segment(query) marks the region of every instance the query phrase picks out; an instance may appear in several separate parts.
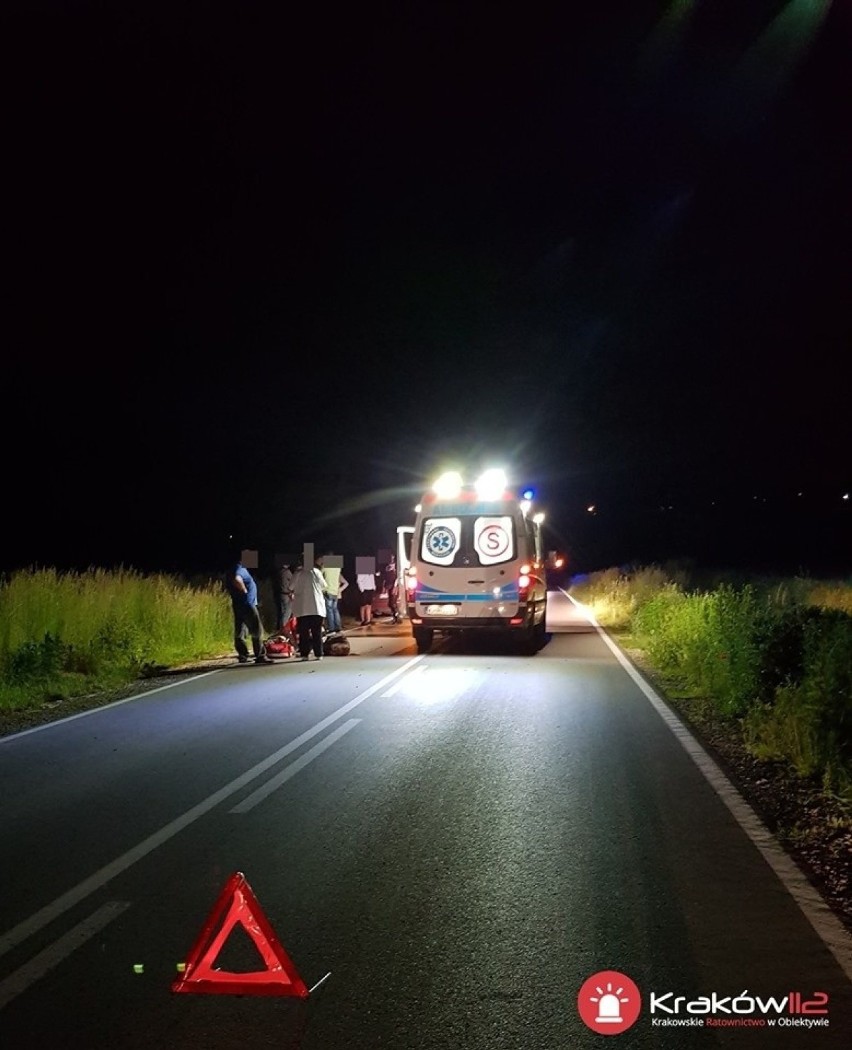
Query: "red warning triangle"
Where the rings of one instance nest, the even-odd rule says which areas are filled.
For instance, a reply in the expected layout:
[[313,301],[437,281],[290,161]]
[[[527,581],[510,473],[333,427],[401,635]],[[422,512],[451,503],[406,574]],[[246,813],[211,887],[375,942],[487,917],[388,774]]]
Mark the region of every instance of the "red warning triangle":
[[[286,952],[274,933],[244,875],[237,871],[227,882],[186,961],[184,973],[172,983],[172,991],[205,994],[234,994],[246,996],[287,996],[308,998],[308,990]],[[232,930],[239,921],[254,943],[267,966],[266,970],[244,973],[231,972],[213,969],[215,961]],[[218,933],[213,933],[221,921]]]

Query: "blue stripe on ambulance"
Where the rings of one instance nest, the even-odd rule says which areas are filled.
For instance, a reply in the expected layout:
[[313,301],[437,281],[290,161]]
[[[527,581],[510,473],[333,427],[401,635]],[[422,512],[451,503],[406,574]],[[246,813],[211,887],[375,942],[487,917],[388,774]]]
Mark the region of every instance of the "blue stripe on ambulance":
[[517,586],[507,584],[496,596],[492,593],[452,594],[424,586],[419,587],[415,594],[415,602],[482,602],[505,601],[519,601],[519,592]]

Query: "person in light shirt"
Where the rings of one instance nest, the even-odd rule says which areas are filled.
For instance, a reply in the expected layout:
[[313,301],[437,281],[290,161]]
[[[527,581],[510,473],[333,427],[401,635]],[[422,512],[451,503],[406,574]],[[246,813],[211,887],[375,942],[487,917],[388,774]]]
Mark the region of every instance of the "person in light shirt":
[[322,627],[326,609],[326,582],[322,572],[322,557],[317,557],[312,568],[306,569],[301,564],[293,578],[293,613],[297,620],[297,631],[299,643],[299,652],[301,660],[308,660],[312,649],[316,660],[323,659],[323,648]]
[[376,580],[374,573],[358,573],[356,582],[361,595],[360,613],[361,619],[361,626],[372,627],[372,604],[375,596]]
[[323,567],[322,571],[326,580],[326,609],[325,613],[326,629],[329,634],[342,632],[342,624],[339,606],[339,602],[349,584],[340,569],[328,569]]

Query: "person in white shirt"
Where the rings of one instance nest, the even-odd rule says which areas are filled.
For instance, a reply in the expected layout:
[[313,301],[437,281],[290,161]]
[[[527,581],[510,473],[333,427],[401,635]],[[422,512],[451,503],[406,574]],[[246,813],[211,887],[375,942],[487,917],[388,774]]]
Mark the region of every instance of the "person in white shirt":
[[361,626],[372,626],[372,604],[375,596],[376,582],[375,573],[357,573],[357,585],[361,594],[360,614],[361,618]]
[[322,558],[318,556],[313,567],[307,570],[301,565],[293,577],[293,613],[297,620],[297,630],[301,660],[307,660],[312,649],[316,659],[320,661],[323,657],[322,625],[325,614],[326,583],[322,571]]

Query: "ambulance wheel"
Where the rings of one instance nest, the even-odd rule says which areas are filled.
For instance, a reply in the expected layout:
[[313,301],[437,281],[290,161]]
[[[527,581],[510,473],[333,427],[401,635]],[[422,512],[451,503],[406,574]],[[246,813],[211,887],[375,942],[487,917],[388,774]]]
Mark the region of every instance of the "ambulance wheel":
[[429,628],[414,628],[413,632],[418,654],[424,654],[430,652],[433,640],[433,630]]
[[537,653],[541,645],[539,632],[535,624],[528,624],[524,630],[521,639],[521,650],[523,654],[532,656]]

